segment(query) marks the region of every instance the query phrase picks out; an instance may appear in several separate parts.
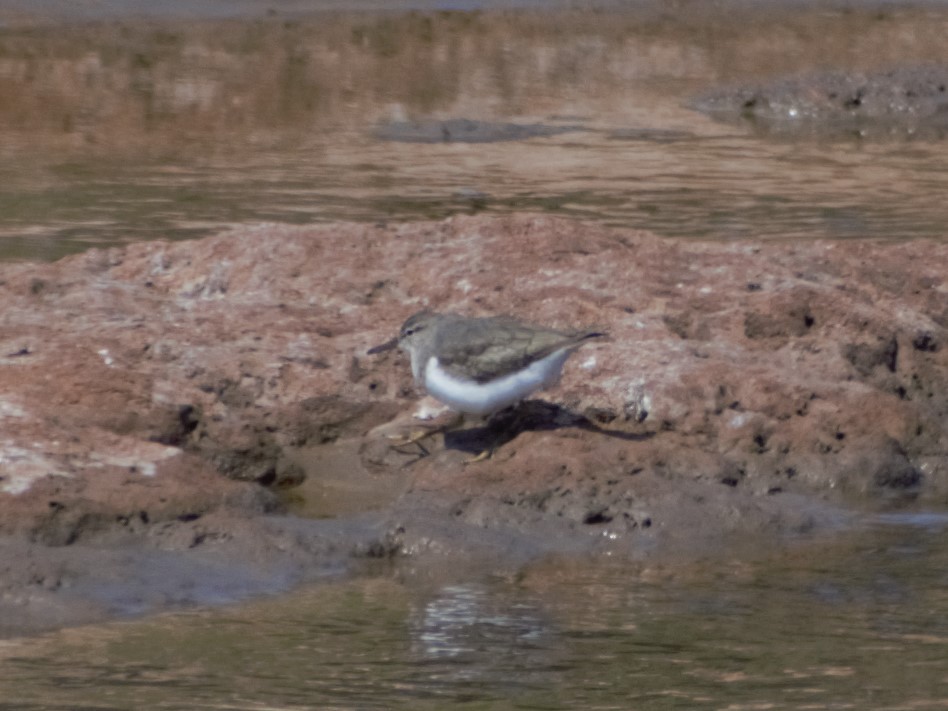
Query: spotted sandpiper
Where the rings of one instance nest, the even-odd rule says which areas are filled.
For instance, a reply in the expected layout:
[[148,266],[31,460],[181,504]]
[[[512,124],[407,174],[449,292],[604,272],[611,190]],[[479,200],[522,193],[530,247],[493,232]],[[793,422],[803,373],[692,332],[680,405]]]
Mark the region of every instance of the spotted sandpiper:
[[[564,363],[575,350],[591,339],[606,335],[598,331],[561,331],[526,324],[509,317],[472,318],[456,314],[421,311],[408,318],[394,339],[368,350],[369,354],[379,353],[398,346],[409,353],[415,382],[437,399],[459,413],[483,416],[491,415],[520,401],[530,394],[557,381]],[[407,441],[417,441],[423,437],[413,437]],[[489,450],[478,458],[489,457]]]

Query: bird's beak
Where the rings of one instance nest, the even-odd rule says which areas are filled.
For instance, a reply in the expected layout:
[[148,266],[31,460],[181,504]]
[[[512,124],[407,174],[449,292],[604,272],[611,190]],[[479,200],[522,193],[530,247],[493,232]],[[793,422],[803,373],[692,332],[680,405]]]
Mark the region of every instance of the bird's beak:
[[371,348],[366,353],[370,355],[373,355],[393,349],[398,345],[399,340],[397,336],[384,343]]

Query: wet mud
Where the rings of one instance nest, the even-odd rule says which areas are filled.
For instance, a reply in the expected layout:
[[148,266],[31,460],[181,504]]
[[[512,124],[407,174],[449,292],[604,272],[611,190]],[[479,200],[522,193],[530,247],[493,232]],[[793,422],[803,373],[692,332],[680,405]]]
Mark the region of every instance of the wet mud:
[[[259,226],[191,242],[151,242],[79,255],[50,264],[7,264],[0,271],[5,310],[0,413],[5,423],[0,528],[5,538],[3,616],[22,631],[77,620],[238,598],[381,564],[414,571],[508,569],[551,555],[619,556],[632,560],[690,560],[756,546],[768,547],[839,530],[857,511],[939,506],[948,495],[948,319],[944,298],[948,253],[944,244],[923,241],[900,244],[815,242],[804,245],[698,243],[534,214],[394,225]],[[560,385],[522,404],[513,416],[448,432],[416,447],[393,447],[391,438],[426,424],[442,410],[415,387],[403,353],[368,354],[371,347],[389,339],[408,315],[423,307],[479,315],[506,313],[556,328],[592,327],[609,332],[568,362]],[[485,462],[466,463],[487,445],[495,451]]]

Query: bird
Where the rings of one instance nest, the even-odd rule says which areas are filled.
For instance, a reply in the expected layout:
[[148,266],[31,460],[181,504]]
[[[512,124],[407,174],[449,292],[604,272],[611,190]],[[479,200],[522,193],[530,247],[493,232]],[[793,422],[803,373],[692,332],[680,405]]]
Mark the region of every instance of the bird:
[[[518,403],[533,392],[550,386],[558,380],[565,362],[580,346],[607,334],[596,330],[562,331],[526,323],[508,316],[474,317],[424,310],[412,315],[405,321],[396,337],[369,350],[368,354],[377,354],[398,347],[410,355],[412,373],[416,385],[460,415],[488,417]],[[406,442],[417,442],[442,428],[437,428],[432,432],[409,438]],[[492,447],[471,462],[490,457]]]

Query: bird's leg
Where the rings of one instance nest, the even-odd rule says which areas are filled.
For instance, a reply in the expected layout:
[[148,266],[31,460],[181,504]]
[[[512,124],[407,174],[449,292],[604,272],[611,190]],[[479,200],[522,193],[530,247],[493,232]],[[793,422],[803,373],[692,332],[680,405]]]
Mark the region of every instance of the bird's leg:
[[496,446],[493,442],[490,447],[487,448],[474,457],[463,460],[462,464],[468,465],[487,460],[491,457]]
[[391,434],[386,436],[392,443],[393,447],[399,447],[412,444],[416,444],[431,436],[437,432],[437,428],[420,428],[406,435],[402,434]]
[[445,423],[431,427],[422,427],[410,433],[406,436],[402,435],[389,435],[388,437],[392,442],[392,447],[396,449],[409,445],[416,444],[421,449],[424,454],[429,454],[421,443],[422,441],[439,433],[445,432],[456,427],[463,422],[464,417],[462,413],[456,413],[452,419]]
[[509,430],[521,420],[520,409],[520,402],[492,415],[487,422],[487,427],[491,432],[489,444],[483,451],[470,459],[464,460],[464,464],[474,464],[491,458],[495,450],[506,441],[505,436],[509,434]]
[[429,431],[419,430],[406,436],[394,435],[389,435],[388,438],[391,442],[390,447],[394,450],[405,454],[409,453],[402,448],[412,444],[417,445],[419,457],[424,457],[430,454],[429,450],[422,444],[423,440],[432,434]]

